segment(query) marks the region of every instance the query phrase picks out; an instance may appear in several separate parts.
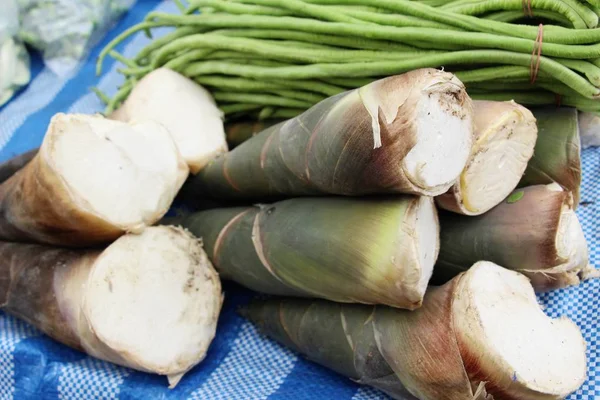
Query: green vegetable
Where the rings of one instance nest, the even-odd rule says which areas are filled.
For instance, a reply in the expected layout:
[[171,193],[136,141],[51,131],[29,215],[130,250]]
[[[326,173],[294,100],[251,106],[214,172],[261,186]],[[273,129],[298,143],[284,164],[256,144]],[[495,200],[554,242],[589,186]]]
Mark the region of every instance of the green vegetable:
[[420,306],[437,255],[439,228],[434,204],[430,197],[398,196],[393,198],[351,199],[339,197],[299,198],[256,207],[213,209],[196,213],[169,223],[180,224],[202,240],[211,260],[224,279],[230,279],[259,292],[281,295],[324,298],[335,301],[390,305],[396,307],[412,309]]
[[377,387],[396,399],[447,400],[490,400],[494,398],[526,400],[563,399],[582,385],[586,377],[585,343],[578,327],[567,318],[551,319],[540,309],[530,283],[522,275],[483,260],[442,287],[430,287],[421,308],[414,311],[322,301],[291,299],[257,300],[241,310],[242,314],[256,324],[261,332],[308,358],[361,384]]
[[[226,113],[227,120],[267,118],[261,108],[245,106],[254,103],[286,110],[282,115],[293,117],[323,99],[307,92],[315,92],[322,96],[331,96],[345,89],[354,89],[381,78],[421,68],[441,67],[454,72],[466,83],[485,82],[490,79],[502,84],[514,80],[538,80],[530,86],[534,89],[523,95],[496,88],[475,88],[474,93],[481,99],[514,100],[523,105],[551,104],[548,94],[564,95],[563,103],[585,111],[600,112],[600,68],[596,65],[600,55],[600,29],[587,29],[598,24],[597,6],[573,0],[534,0],[531,6],[538,17],[566,22],[575,28],[546,24],[541,27],[498,21],[509,18],[498,13],[515,13],[524,6],[520,0],[443,1],[375,0],[194,0],[181,16],[153,12],[139,25],[129,29],[109,43],[98,58],[98,73],[105,57],[126,37],[138,31],[164,26],[175,26],[175,31],[149,45],[134,58],[135,65],[121,71],[131,83],[158,67],[171,68],[206,85],[211,92],[218,93],[218,105],[224,110],[238,110]],[[109,104],[108,111],[114,109],[129,94],[130,86],[125,86]],[[294,87],[294,95],[273,88],[272,79],[278,87],[303,82],[311,85]],[[228,78],[244,82],[241,88],[223,82]],[[274,95],[282,97],[279,103],[268,97]],[[252,102],[246,87],[252,87]],[[324,88],[320,85],[332,85],[337,88]]]

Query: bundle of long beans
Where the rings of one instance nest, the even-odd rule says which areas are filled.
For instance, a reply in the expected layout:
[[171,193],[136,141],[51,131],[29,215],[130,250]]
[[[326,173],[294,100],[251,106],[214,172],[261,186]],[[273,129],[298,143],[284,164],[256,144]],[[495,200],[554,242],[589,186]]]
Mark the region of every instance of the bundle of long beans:
[[[525,105],[561,104],[592,112],[600,111],[600,31],[597,27],[600,10],[600,0],[522,0],[191,0],[187,8],[180,4],[181,15],[153,12],[148,14],[145,21],[124,32],[107,45],[98,59],[99,74],[105,57],[110,54],[127,66],[121,70],[127,80],[112,99],[106,99],[108,113],[118,107],[141,77],[158,67],[167,67],[181,73],[208,88],[229,120],[241,117],[260,119],[293,117],[325,98],[385,76],[423,67],[442,67],[455,73],[465,83],[473,99],[513,100]],[[176,29],[152,42],[131,60],[112,50],[126,37],[138,31],[167,26]]]

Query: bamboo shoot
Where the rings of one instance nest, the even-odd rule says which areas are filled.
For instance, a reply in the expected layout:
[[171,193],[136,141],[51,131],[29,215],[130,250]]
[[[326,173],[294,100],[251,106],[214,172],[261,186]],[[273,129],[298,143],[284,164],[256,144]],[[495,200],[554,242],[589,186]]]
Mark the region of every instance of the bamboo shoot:
[[297,198],[257,207],[215,209],[199,212],[170,223],[180,223],[201,239],[213,264],[224,279],[231,279],[251,289],[268,294],[323,298],[335,301],[382,304],[411,309],[420,307],[438,252],[438,219],[433,201],[430,197],[399,196],[392,198],[355,199],[351,198]]
[[57,341],[95,357],[138,370],[167,376],[171,385],[175,386],[183,375],[202,360],[215,334],[217,321],[222,302],[222,296],[219,278],[198,241],[185,231],[172,227],[150,227],[139,235],[131,234],[125,235],[103,250],[71,250],[41,245],[0,242],[0,301],[3,310],[35,326]]
[[228,148],[226,142],[221,112],[217,107],[214,100],[208,91],[193,81],[176,72],[166,68],[158,68],[147,75],[136,84],[126,100],[109,118],[126,122],[145,120],[154,120],[163,125],[171,134],[192,173],[196,173],[217,155],[227,152]]
[[10,241],[30,241],[69,246],[84,246],[110,242],[126,232],[138,232],[157,221],[166,213],[189,171],[169,133],[159,124],[151,121],[128,124],[96,116],[57,114],[52,119],[40,150],[33,160],[0,186],[0,239]]
[[573,209],[574,204],[571,193],[562,189],[557,183],[546,185],[538,185],[516,190],[502,203],[483,215],[472,217],[466,217],[446,212],[440,213],[441,237],[441,249],[434,272],[433,282],[438,283],[444,282],[465,270],[477,260],[489,260],[510,269],[521,272],[530,278],[535,289],[540,292],[577,284],[582,280],[595,275],[595,271],[589,263],[587,245],[580,223]]
[[324,194],[357,195],[372,193],[410,193],[424,195],[438,195],[448,190],[462,171],[470,154],[472,142],[472,106],[463,84],[453,74],[433,69],[421,69],[376,81],[366,86],[331,97],[317,104],[299,116],[269,128],[245,142],[230,152],[218,157],[190,181],[196,193],[221,198],[258,198]]
[[313,300],[287,299],[256,301],[241,311],[266,335],[315,361],[359,383],[377,387],[396,399],[445,400],[561,400],[582,385],[586,376],[586,345],[578,327],[566,318],[552,320],[541,311],[527,277],[482,260],[444,286],[430,288],[420,309],[415,311]]

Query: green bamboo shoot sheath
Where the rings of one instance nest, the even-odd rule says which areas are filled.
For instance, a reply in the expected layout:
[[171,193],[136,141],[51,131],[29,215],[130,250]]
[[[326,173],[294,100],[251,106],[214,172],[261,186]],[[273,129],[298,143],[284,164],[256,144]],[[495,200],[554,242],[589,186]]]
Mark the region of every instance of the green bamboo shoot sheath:
[[557,108],[553,107],[544,109],[533,109],[534,114],[537,120],[539,133],[534,152],[534,156],[530,161],[519,186],[526,186],[556,182],[573,194],[575,208],[578,204],[580,196],[581,174],[580,141],[578,123],[578,114],[576,108]]
[[502,268],[489,262],[478,262],[472,268],[441,287],[430,288],[420,309],[411,311],[390,308],[297,299],[276,299],[251,303],[242,313],[253,322],[268,336],[315,361],[361,384],[377,387],[396,399],[445,400],[554,400],[564,398],[583,384],[586,374],[585,343],[577,326],[566,318],[554,320],[546,316],[540,308],[530,284],[523,275]]
[[365,199],[337,197],[297,198],[257,207],[212,209],[193,214],[169,223],[179,223],[203,240],[206,251],[222,278],[233,280],[253,290],[269,294],[322,298],[340,302],[353,302],[373,304],[386,304],[391,306],[412,309],[420,306],[438,251],[438,222],[435,207],[430,197],[396,196],[392,198],[377,197]]

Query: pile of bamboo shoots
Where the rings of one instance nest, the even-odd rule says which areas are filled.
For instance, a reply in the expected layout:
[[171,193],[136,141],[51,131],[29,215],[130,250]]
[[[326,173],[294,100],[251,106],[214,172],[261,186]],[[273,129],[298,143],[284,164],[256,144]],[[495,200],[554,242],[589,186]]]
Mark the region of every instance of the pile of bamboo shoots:
[[[158,69],[140,80],[125,103],[108,117],[58,114],[53,118],[41,148],[0,166],[0,264],[2,309],[33,324],[58,341],[114,363],[167,376],[172,386],[204,358],[215,333],[222,300],[220,277],[273,297],[248,304],[241,312],[275,340],[360,383],[377,387],[397,399],[441,400],[562,399],[580,387],[586,378],[586,345],[578,327],[566,318],[554,320],[542,313],[534,293],[575,285],[598,274],[589,264],[587,244],[575,211],[581,179],[578,115],[575,109],[528,109],[514,102],[473,101],[456,75],[435,69],[421,69],[390,77],[327,98],[296,117],[260,127],[236,125],[237,146],[229,152],[222,117],[210,95],[196,83],[170,70]],[[176,217],[164,217],[176,197],[192,211]]]

